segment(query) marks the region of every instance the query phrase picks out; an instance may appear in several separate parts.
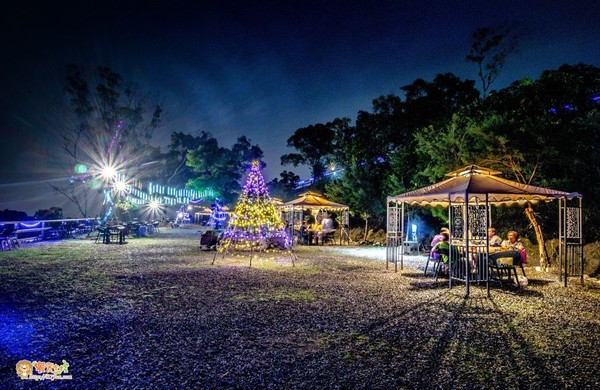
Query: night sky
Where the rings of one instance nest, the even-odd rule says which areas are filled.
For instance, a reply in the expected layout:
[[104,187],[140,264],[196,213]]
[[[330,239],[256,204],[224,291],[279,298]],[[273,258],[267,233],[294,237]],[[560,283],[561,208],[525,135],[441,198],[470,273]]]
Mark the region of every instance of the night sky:
[[172,131],[196,134],[202,130],[212,133],[222,146],[230,147],[240,135],[246,135],[263,149],[268,166],[264,172],[269,181],[286,168],[307,177],[308,168],[280,167],[280,155],[294,151],[285,144],[296,129],[340,117],[355,119],[358,110],[371,110],[371,100],[381,95],[401,92],[399,88],[421,78],[430,81],[439,73],[451,72],[462,78],[476,79],[476,66],[465,61],[474,29],[514,22],[522,36],[518,52],[512,55],[493,88],[498,89],[524,77],[537,78],[543,70],[580,62],[600,67],[600,3],[592,1],[269,1],[236,1],[119,1],[45,2],[39,5],[20,2],[2,11],[0,28],[3,56],[0,75],[0,165],[0,210],[8,208],[33,213],[36,209],[68,205],[53,194],[43,180],[66,180],[54,164],[60,149],[61,105],[65,64],[86,66],[105,65],[153,96],[165,108],[164,125],[152,141],[166,150]]

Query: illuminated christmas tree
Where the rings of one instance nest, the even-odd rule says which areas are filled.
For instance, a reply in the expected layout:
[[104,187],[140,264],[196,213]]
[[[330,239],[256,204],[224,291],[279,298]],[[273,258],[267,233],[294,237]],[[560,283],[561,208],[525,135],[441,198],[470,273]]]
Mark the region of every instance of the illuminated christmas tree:
[[242,192],[229,221],[228,228],[224,231],[219,251],[236,250],[262,250],[270,248],[286,249],[291,247],[291,243],[287,234],[284,229],[284,225],[269,195],[268,190],[260,170],[259,161],[253,161],[250,172],[243,187]]
[[211,213],[208,225],[213,227],[215,229],[220,229],[225,223],[226,215],[217,197],[215,197],[214,205],[211,209]]

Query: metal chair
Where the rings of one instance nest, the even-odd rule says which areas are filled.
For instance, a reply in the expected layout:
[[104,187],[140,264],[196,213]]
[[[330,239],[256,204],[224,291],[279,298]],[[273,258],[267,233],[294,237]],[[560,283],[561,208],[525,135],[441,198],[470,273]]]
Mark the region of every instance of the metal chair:
[[[439,255],[435,269],[435,281],[437,282],[442,265],[444,265],[448,263],[449,255],[449,249],[443,248],[438,248],[436,253]],[[443,260],[446,259],[446,261]]]
[[429,263],[431,262],[434,263],[433,267],[434,271],[434,275],[437,281],[439,273],[443,264],[446,264],[443,260],[444,258],[447,260],[449,256],[449,250],[444,248],[438,248],[437,252],[435,252],[438,256],[437,258],[433,257],[431,251],[427,259],[424,275],[426,276]]
[[96,228],[97,234],[95,238],[95,243],[97,243],[99,239],[102,239],[104,242],[104,238],[107,232],[107,229],[109,228],[103,227],[98,227]]
[[[523,276],[527,277],[526,276],[523,264],[520,257],[514,256],[512,264],[500,263],[499,259],[507,257],[501,254],[490,255],[489,262],[490,274],[495,274],[494,280],[499,281],[501,288],[503,285],[503,277],[506,276],[506,280],[512,279],[512,275],[514,272],[514,277],[517,287],[521,288],[520,282],[517,273],[517,266],[520,266]],[[515,264],[516,261],[519,264]]]

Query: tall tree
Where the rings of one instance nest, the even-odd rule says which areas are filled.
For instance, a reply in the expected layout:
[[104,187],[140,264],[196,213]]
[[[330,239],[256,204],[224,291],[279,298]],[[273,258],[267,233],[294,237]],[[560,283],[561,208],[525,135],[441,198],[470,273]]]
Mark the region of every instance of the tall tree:
[[168,173],[167,184],[183,186],[190,180],[194,178],[194,173],[192,168],[186,164],[187,160],[187,155],[190,150],[195,150],[202,144],[203,138],[199,136],[195,136],[181,132],[173,132],[171,135],[171,140],[166,157],[166,170]]
[[[92,184],[92,178],[95,168],[114,164],[131,170],[157,158],[158,149],[149,145],[153,132],[161,123],[162,110],[160,106],[150,103],[147,95],[140,94],[134,84],[125,82],[120,75],[106,67],[101,66],[86,74],[79,66],[69,65],[66,69],[66,84],[65,91],[68,98],[65,126],[62,130],[65,169],[72,177],[68,185],[51,185],[54,189],[72,202],[83,216],[88,216],[88,199],[97,189],[97,185]],[[144,175],[144,170],[137,170],[136,175]]]
[[189,187],[200,191],[211,187],[214,191],[219,192],[224,203],[231,204],[237,197],[241,179],[253,160],[260,160],[264,154],[258,145],[252,145],[246,137],[240,137],[231,149],[219,146],[217,140],[209,133],[202,131],[198,139],[199,144],[197,148],[188,152],[186,164],[193,169],[195,177],[186,183]]
[[293,172],[285,170],[279,174],[281,179],[276,178],[269,182],[268,185],[271,191],[271,194],[275,197],[279,197],[284,200],[289,200],[295,196],[295,190],[300,179],[300,177]]
[[292,136],[288,138],[287,143],[288,147],[292,147],[298,151],[297,153],[291,153],[281,156],[281,161],[282,165],[291,164],[296,167],[299,165],[306,165],[310,166],[311,174],[315,181],[322,178],[327,169],[327,166],[331,160],[332,151],[334,147],[333,143],[336,129],[345,126],[349,123],[349,119],[345,118],[338,118],[325,124],[320,123],[297,129]]
[[[600,69],[585,65],[563,65],[557,71],[544,71],[538,80],[522,80],[490,96],[482,102],[478,111],[458,115],[445,127],[430,127],[418,134],[418,151],[429,164],[422,172],[432,180],[438,180],[444,172],[466,163],[477,163],[501,170],[512,179],[522,183],[540,185],[558,189],[582,192],[587,200],[584,215],[586,222],[585,236],[589,239],[597,238],[600,221],[592,210],[597,211],[600,203],[596,200],[600,194],[598,182],[595,178],[600,169],[599,158],[600,108],[597,102],[600,88]],[[534,231],[540,251],[540,264],[545,265],[549,260],[545,249],[543,227],[556,223],[538,216],[531,204],[525,206],[525,213]]]
[[495,29],[486,27],[479,28],[473,33],[472,42],[469,54],[466,57],[467,61],[471,62],[477,65],[478,69],[478,75],[481,81],[483,96],[486,97],[491,84],[495,81],[504,67],[507,57],[515,51],[517,46],[517,37],[513,32],[510,27],[506,26]]

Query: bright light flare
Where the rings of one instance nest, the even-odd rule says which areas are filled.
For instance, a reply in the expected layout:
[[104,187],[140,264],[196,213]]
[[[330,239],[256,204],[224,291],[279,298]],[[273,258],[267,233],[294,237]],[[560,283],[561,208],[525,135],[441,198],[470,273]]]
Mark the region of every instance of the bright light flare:
[[115,182],[113,188],[116,192],[121,193],[126,193],[128,190],[129,186],[125,181],[119,180]]
[[148,206],[152,211],[156,211],[158,210],[160,206],[159,202],[155,200],[151,200],[148,205]]
[[117,172],[115,168],[111,166],[103,166],[100,171],[101,175],[105,180],[109,180],[114,178],[116,176]]

